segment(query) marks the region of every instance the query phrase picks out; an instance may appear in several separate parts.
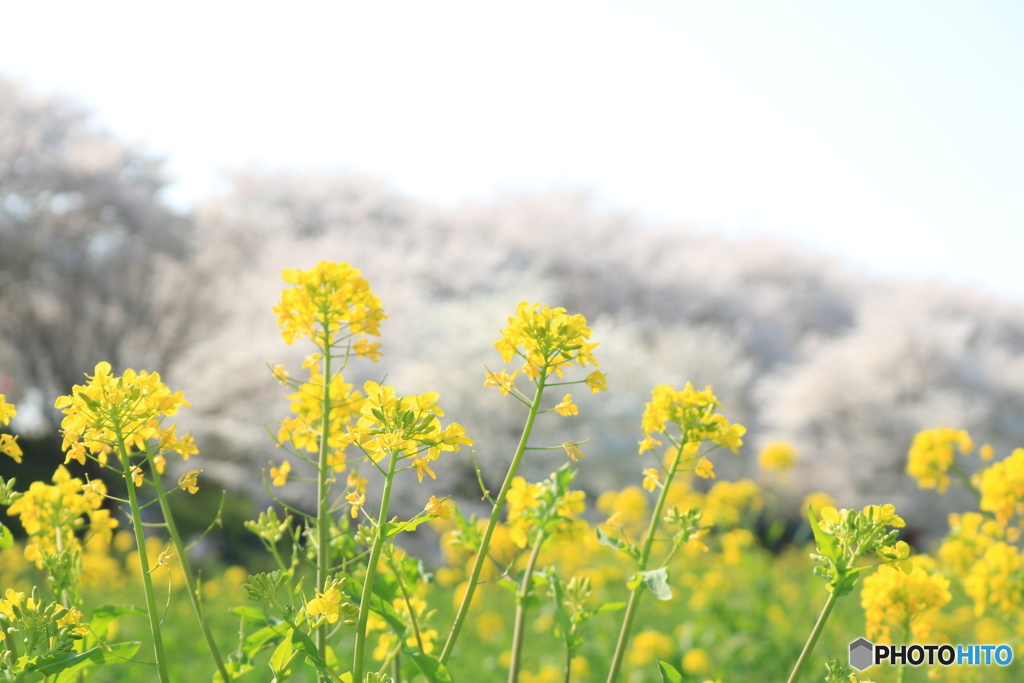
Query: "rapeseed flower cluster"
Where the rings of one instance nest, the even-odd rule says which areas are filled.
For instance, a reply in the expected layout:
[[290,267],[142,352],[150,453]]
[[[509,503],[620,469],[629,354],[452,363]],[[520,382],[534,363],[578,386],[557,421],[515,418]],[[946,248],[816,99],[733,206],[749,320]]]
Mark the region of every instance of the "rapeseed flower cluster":
[[796,464],[796,450],[789,442],[774,441],[769,443],[763,448],[759,454],[758,459],[760,467],[767,471],[787,471],[794,468]]
[[465,435],[465,429],[457,423],[452,423],[442,429],[439,418],[445,414],[438,404],[439,394],[435,392],[399,397],[392,386],[382,386],[369,380],[364,386],[366,394],[357,423],[348,431],[347,438],[359,446],[371,461],[377,463],[390,454],[394,457],[413,459],[410,469],[415,469],[421,482],[425,475],[437,478],[430,465],[442,452],[459,451],[463,445],[473,445],[473,440]]
[[[23,453],[14,436],[9,434],[0,434],[0,452],[9,456],[19,463],[21,462]],[[16,416],[16,409],[14,405],[7,403],[5,395],[0,394],[0,424],[4,425],[8,425],[11,419]]]
[[887,644],[892,642],[891,629],[896,626],[899,637],[911,637],[914,642],[926,642],[931,635],[932,621],[928,616],[951,601],[952,596],[949,590],[950,581],[942,574],[934,570],[934,561],[926,556],[914,557],[913,568],[909,573],[891,565],[883,565],[875,572],[865,578],[861,592],[861,602],[866,618],[866,637],[874,642]]
[[1019,548],[1002,540],[998,540],[988,545],[971,567],[963,581],[964,589],[974,602],[975,615],[981,617],[990,607],[1004,614],[1018,614],[1024,607],[1024,558]]
[[[646,404],[642,419],[642,430],[645,436],[639,443],[641,454],[663,443],[654,437],[659,433],[674,442],[674,436],[669,435],[667,429],[670,424],[679,428],[681,441],[677,444],[689,446],[688,452],[683,454],[688,458],[695,456],[699,443],[706,440],[737,453],[746,429],[742,425],[730,423],[726,417],[715,412],[721,405],[710,386],[698,392],[689,381],[681,391],[670,385],[658,385],[652,391],[652,400]],[[697,475],[712,479],[713,471],[708,460],[696,464]]]
[[959,430],[946,427],[941,427],[922,431],[916,435],[910,449],[907,467],[907,472],[917,480],[921,488],[935,488],[941,493],[945,492],[951,481],[948,473],[954,465],[955,457],[955,449],[964,454],[972,452],[974,448],[973,441],[966,430]]
[[1014,517],[1021,517],[1024,513],[1024,449],[1018,448],[1007,458],[990,466],[976,478],[981,493],[980,508],[984,511],[991,512],[999,522],[1005,525]]
[[[511,374],[504,371],[498,373],[488,372],[484,386],[497,386],[504,395],[512,390],[516,377],[522,372],[533,381],[554,374],[560,378],[564,376],[564,370],[575,363],[583,367],[589,364],[599,365],[591,352],[599,344],[589,341],[591,331],[583,314],[569,315],[563,307],[551,308],[546,304],[521,302],[501,332],[501,338],[494,343],[504,362],[509,364],[516,355],[524,361],[522,367]],[[600,371],[594,371],[584,381],[593,393],[606,390],[605,377]],[[562,402],[564,414],[576,414],[571,411],[571,394]]]
[[138,372],[128,368],[121,377],[112,375],[110,363],[100,361],[86,385],[74,385],[71,395],[59,397],[54,406],[65,414],[61,424],[63,439],[62,449],[67,453],[65,463],[75,460],[84,465],[87,455],[106,465],[109,453],[123,443],[124,455],[131,455],[130,449],[139,452],[147,451],[150,440],[157,440],[157,453],[152,462],[158,473],[162,473],[166,462],[159,452],[172,451],[187,459],[198,451],[190,435],[178,438],[173,425],[167,428],[161,427],[161,418],[175,414],[181,406],[190,407],[181,392],[172,393],[162,382],[158,373]]
[[[344,450],[352,441],[347,431],[353,419],[359,415],[364,399],[362,393],[346,382],[340,373],[335,373],[326,388],[324,384],[324,375],[319,371],[318,364],[310,364],[310,379],[296,386],[296,391],[288,396],[293,417],[283,419],[277,437],[279,443],[290,442],[295,449],[315,453],[320,450],[320,439],[324,429],[324,400],[325,392],[330,396],[328,415],[328,460],[335,472],[343,471],[346,466]],[[283,485],[291,468],[289,463],[286,469],[271,474],[275,485]]]
[[[379,323],[386,317],[379,300],[372,292],[368,282],[361,276],[361,272],[347,263],[321,261],[309,270],[285,269],[281,277],[293,287],[283,290],[280,302],[274,308],[284,340],[290,346],[297,338],[310,337],[319,346],[331,347],[355,335],[379,335]],[[357,355],[373,358],[378,354],[379,343],[370,344],[364,340],[356,343],[353,350]],[[344,327],[348,327],[348,334],[341,334]]]
[[565,531],[571,529],[585,508],[585,495],[583,491],[568,489],[568,485],[572,480],[571,472],[564,467],[559,471],[540,483],[528,483],[523,477],[515,477],[507,497],[508,510],[506,522],[509,528],[510,539],[520,548],[525,548],[538,529],[546,535],[557,530]]
[[[89,534],[97,536],[107,542],[111,539],[112,530],[119,524],[102,505],[106,491],[103,481],[96,480],[85,486],[80,479],[71,477],[63,466],[59,466],[53,476],[52,485],[36,480],[8,509],[8,514],[18,517],[29,538],[24,551],[26,559],[35,563],[38,568],[43,569],[45,558],[66,551],[72,554],[80,553],[83,547],[78,532],[88,529]],[[76,573],[81,571],[80,563],[75,569]]]

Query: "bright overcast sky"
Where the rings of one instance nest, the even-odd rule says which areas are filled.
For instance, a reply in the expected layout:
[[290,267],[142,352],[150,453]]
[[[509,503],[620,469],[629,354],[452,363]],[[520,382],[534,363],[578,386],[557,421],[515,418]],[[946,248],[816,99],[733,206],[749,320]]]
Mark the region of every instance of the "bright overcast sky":
[[196,202],[213,187],[217,169],[256,160],[282,165],[345,168],[377,174],[417,197],[447,204],[501,190],[563,186],[592,188],[605,202],[653,217],[731,231],[777,232],[841,254],[879,274],[939,275],[1024,299],[1024,2],[971,0],[743,1],[541,1],[272,2],[91,0],[12,2],[2,9],[0,72],[26,80],[37,89],[72,93],[93,109],[112,130],[170,158],[176,202]]

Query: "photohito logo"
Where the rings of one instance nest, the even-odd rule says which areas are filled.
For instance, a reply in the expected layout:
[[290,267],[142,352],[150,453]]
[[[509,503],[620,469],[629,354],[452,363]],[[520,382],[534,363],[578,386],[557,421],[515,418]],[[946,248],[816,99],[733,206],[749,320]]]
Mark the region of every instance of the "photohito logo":
[[1007,645],[952,645],[948,644],[938,645],[874,645],[863,637],[849,643],[849,665],[859,671],[863,671],[871,666],[885,663],[892,664],[908,664],[914,666],[923,664],[949,666],[954,664],[962,666],[1009,665],[1013,659],[1013,649]]

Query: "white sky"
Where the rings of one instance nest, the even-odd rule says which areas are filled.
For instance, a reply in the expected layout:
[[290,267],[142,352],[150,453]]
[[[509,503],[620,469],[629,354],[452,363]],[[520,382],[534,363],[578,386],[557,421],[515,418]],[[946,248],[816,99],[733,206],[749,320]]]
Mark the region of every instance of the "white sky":
[[172,195],[180,203],[196,202],[214,186],[217,169],[256,160],[277,164],[349,168],[381,175],[411,194],[445,204],[510,189],[564,186],[593,188],[607,203],[682,223],[732,231],[779,232],[841,254],[879,274],[938,275],[1024,299],[1024,3],[992,0],[722,1],[587,0],[311,2],[273,3],[181,0],[160,4],[135,0],[0,0],[0,71],[39,88],[76,94],[115,132],[168,157],[177,182]]

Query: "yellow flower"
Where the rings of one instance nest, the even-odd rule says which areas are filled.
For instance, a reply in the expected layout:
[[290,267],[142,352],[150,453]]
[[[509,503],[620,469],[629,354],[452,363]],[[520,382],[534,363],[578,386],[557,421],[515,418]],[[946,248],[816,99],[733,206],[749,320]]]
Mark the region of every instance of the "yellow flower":
[[920,557],[911,573],[903,572],[890,565],[883,565],[864,579],[861,595],[861,602],[867,622],[866,636],[875,642],[890,643],[890,629],[893,625],[901,635],[909,630],[915,642],[923,642],[930,634],[930,622],[921,618],[926,611],[939,608],[950,602],[952,596],[948,589],[950,582],[941,573],[929,571],[932,564],[930,558]]
[[1009,457],[992,465],[981,473],[979,485],[982,495],[979,507],[985,511],[992,512],[999,521],[1005,525],[1014,516],[1024,514],[1024,449],[1018,448]]
[[641,443],[641,453],[653,446],[653,434],[665,433],[668,425],[676,425],[687,445],[707,440],[736,452],[742,443],[742,437],[746,430],[742,425],[731,424],[727,418],[714,412],[721,405],[710,386],[699,392],[688,382],[682,390],[676,390],[672,385],[658,385],[652,391],[651,401],[646,404],[642,419],[642,429],[646,437]]
[[339,590],[334,587],[324,592],[316,591],[314,598],[307,603],[306,608],[306,612],[309,617],[317,617],[321,615],[326,619],[328,623],[334,623],[338,621],[340,614],[341,594]]
[[309,337],[318,343],[332,345],[339,341],[343,325],[347,327],[348,335],[379,335],[379,324],[386,317],[378,299],[359,271],[348,264],[322,261],[309,270],[285,269],[282,274],[283,279],[292,286],[282,292],[280,303],[274,308],[285,342],[290,345],[296,338]]
[[578,415],[578,407],[572,403],[572,394],[566,394],[561,402],[553,409],[561,415],[566,416]]
[[816,516],[821,517],[823,508],[830,507],[834,509],[837,503],[831,496],[823,492],[817,492],[806,495],[801,506],[801,511],[806,511],[809,507],[815,512]]
[[141,486],[143,482],[143,472],[141,468],[135,465],[131,473],[134,484],[137,487]]
[[519,370],[514,371],[511,375],[504,369],[499,372],[488,372],[485,376],[484,387],[497,386],[502,396],[507,395],[513,389],[516,376],[519,374]]
[[580,451],[578,443],[573,441],[566,441],[562,446],[569,458],[575,462],[584,457],[583,453]]
[[713,463],[706,458],[702,457],[698,462],[695,469],[695,474],[700,477],[708,479],[714,479],[716,476],[713,470]]
[[948,472],[955,459],[954,445],[962,453],[970,453],[973,449],[973,442],[966,430],[957,430],[945,427],[933,428],[916,434],[908,455],[907,472],[916,479],[920,488],[936,488],[940,493],[946,490],[951,481]]
[[366,500],[365,494],[354,491],[346,495],[346,499],[351,505],[351,516],[353,519],[358,517],[360,511]]
[[759,455],[759,463],[761,468],[767,471],[786,471],[792,469],[796,463],[796,452],[792,445],[786,442],[775,441],[768,444],[763,448]]
[[595,370],[586,377],[584,381],[587,386],[591,389],[592,393],[597,393],[600,391],[607,391],[606,378],[604,374],[599,370]]
[[643,454],[646,450],[653,450],[657,446],[662,445],[662,442],[655,439],[649,435],[639,442],[639,454]]
[[446,520],[450,519],[451,513],[451,507],[442,500],[438,500],[435,496],[431,496],[425,508],[427,513],[435,516],[441,519]]
[[126,369],[121,377],[112,375],[110,363],[102,362],[97,364],[87,384],[73,386],[71,395],[59,396],[54,405],[65,414],[61,424],[63,439],[62,449],[67,452],[67,462],[74,459],[84,464],[87,454],[104,464],[114,444],[122,440],[129,451],[146,451],[151,440],[155,439],[164,447],[179,450],[185,457],[196,450],[189,437],[179,440],[174,435],[173,428],[164,428],[159,425],[163,417],[174,415],[181,406],[190,407],[181,392],[173,393],[162,383],[159,374]]
[[0,421],[5,425],[9,424],[10,420],[16,416],[16,407],[12,404],[6,403],[6,396],[0,393]]
[[197,470],[192,470],[180,476],[178,483],[179,488],[186,490],[191,494],[195,494],[198,490],[197,476],[201,473]]
[[658,487],[659,481],[659,470],[652,468],[643,469],[644,478],[642,486],[645,490],[653,492]]
[[289,461],[284,460],[279,467],[272,467],[270,471],[270,475],[272,478],[272,484],[275,486],[283,486],[287,482],[289,474],[292,468]]
[[289,377],[289,374],[284,366],[279,364],[273,366],[272,370],[272,374],[275,378],[279,380],[279,383],[283,385],[287,385],[287,381]]
[[629,649],[628,660],[633,667],[639,667],[653,664],[655,660],[661,660],[668,659],[674,650],[675,644],[672,638],[658,631],[652,630],[646,630],[637,634],[634,638]]
[[546,304],[521,302],[517,307],[516,314],[508,318],[508,323],[501,333],[501,339],[494,344],[506,364],[516,355],[526,359],[522,369],[532,380],[555,373],[562,378],[565,367],[577,362],[581,367],[590,364],[598,365],[591,352],[598,344],[588,341],[591,332],[583,315],[568,315],[564,308],[549,308]]
[[994,455],[994,450],[992,445],[986,442],[979,450],[979,455],[984,461],[989,462],[993,459]]
[[863,510],[863,514],[871,520],[896,528],[901,528],[905,526],[905,521],[896,514],[896,510],[894,504],[886,504],[881,506],[875,505],[868,505]]
[[695,648],[690,650],[683,656],[682,663],[682,667],[684,672],[691,675],[697,675],[705,673],[710,669],[711,663],[710,657],[706,651],[700,648]]
[[17,437],[9,434],[0,434],[0,451],[14,459],[18,463],[22,462],[23,453],[16,440]]
[[346,487],[361,492],[365,492],[365,488],[367,483],[367,480],[359,475],[357,471],[353,470],[347,476]]

